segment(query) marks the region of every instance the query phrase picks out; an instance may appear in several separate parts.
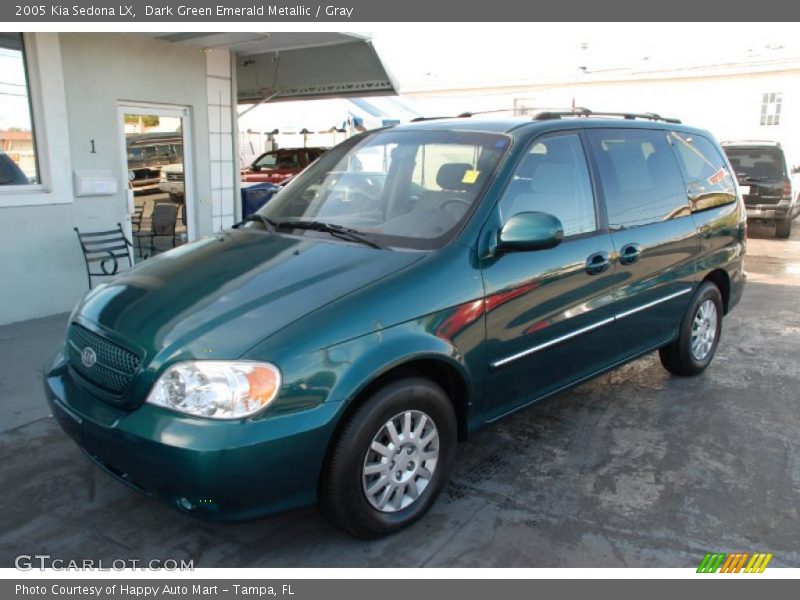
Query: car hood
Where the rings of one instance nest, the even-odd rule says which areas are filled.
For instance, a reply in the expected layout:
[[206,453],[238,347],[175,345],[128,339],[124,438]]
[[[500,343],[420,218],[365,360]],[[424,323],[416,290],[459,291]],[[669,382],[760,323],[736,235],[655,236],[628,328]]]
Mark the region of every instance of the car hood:
[[147,364],[156,359],[155,369],[162,362],[195,358],[236,358],[277,331],[354,290],[359,289],[410,265],[424,257],[423,253],[372,249],[366,246],[286,236],[253,230],[231,230],[176,249],[143,262],[139,266],[90,292],[77,312],[77,319],[90,327],[97,327],[119,342],[143,353]]

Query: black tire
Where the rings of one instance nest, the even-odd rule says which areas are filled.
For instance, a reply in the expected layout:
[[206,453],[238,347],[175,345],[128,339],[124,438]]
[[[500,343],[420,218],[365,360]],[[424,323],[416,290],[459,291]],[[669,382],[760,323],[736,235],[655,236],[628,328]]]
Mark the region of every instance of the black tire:
[[[457,439],[457,425],[452,403],[442,388],[426,378],[408,376],[391,381],[374,392],[347,422],[334,443],[321,482],[321,509],[331,522],[356,537],[368,539],[380,537],[403,529],[419,519],[428,511],[448,480],[453,464]],[[368,452],[375,437],[389,420],[408,411],[420,411],[432,420],[438,433],[439,454],[428,482],[418,497],[405,507],[388,513],[378,510],[366,497],[363,471]]]
[[792,224],[792,218],[787,218],[777,221],[776,226],[776,238],[781,239],[785,239],[789,238],[791,234]]
[[[681,321],[678,339],[660,349],[659,353],[662,365],[671,373],[681,376],[694,376],[705,370],[712,361],[721,336],[723,306],[721,294],[716,285],[707,281],[701,284],[693,297]],[[709,300],[714,304],[716,311],[716,321],[715,332],[712,344],[706,355],[701,359],[696,358],[692,351],[692,337],[694,321],[701,306]]]

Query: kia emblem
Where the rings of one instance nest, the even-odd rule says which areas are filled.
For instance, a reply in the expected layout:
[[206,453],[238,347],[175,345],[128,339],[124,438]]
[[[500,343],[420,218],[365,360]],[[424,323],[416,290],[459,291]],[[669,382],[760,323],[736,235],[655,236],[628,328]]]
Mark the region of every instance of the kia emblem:
[[97,356],[94,350],[90,347],[84,347],[81,353],[81,361],[85,368],[92,368],[97,360]]

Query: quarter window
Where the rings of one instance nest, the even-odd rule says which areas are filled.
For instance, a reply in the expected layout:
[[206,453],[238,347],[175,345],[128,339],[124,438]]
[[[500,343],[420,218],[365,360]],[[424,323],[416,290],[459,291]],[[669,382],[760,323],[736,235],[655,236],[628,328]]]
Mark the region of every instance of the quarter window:
[[555,216],[562,222],[565,237],[594,231],[596,227],[594,200],[588,168],[580,139],[576,133],[541,138],[536,141],[523,158],[500,202],[500,213],[503,220],[522,212],[545,212]]
[[38,184],[40,180],[27,74],[25,52],[22,33],[0,33],[0,186]]
[[610,229],[616,230],[639,226],[688,215],[690,213],[684,182],[665,133],[661,131],[628,129],[630,130],[593,130],[588,133],[593,152],[596,159],[606,204]]
[[736,198],[736,192],[733,179],[724,162],[722,157],[713,144],[707,139],[701,136],[691,135],[675,132],[670,132],[669,137],[677,156],[680,167],[687,182],[689,199],[692,211],[697,211],[735,202]]

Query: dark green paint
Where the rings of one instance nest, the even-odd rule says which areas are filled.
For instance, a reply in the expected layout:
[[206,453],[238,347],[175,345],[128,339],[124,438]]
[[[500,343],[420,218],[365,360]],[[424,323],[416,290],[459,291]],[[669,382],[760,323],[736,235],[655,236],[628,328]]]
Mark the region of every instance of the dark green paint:
[[517,213],[507,220],[498,234],[497,251],[519,251],[542,250],[553,248],[559,244],[563,238],[563,227],[561,223],[555,216],[539,212]]
[[[663,123],[567,119],[543,122],[430,121],[410,126],[420,128],[458,127],[507,133],[512,143],[480,203],[451,243],[436,252],[379,250],[335,240],[314,239],[250,230],[230,230],[164,254],[91,291],[74,313],[73,320],[145,355],[142,367],[120,408],[93,397],[76,383],[58,349],[45,366],[46,395],[61,425],[93,458],[131,486],[176,504],[184,496],[197,505],[196,514],[220,520],[242,520],[314,502],[329,443],[359,393],[386,371],[420,360],[461,382],[464,394],[457,399],[464,433],[474,431],[486,423],[632,359],[673,339],[690,294],[614,322],[614,315],[684,288],[693,288],[712,271],[722,272],[730,287],[728,310],[739,301],[744,283],[745,214],[741,201],[636,229],[609,232],[603,225],[594,233],[561,240],[555,247],[521,252],[518,244],[558,238],[556,224],[542,216],[513,218],[502,233],[496,203],[528,144],[541,134],[570,129],[614,126],[672,129],[703,135],[699,130]],[[265,412],[241,421],[216,421],[184,416],[143,403],[158,374],[175,361],[205,358],[266,360],[278,365],[284,378],[279,396]],[[492,363],[607,320],[606,324],[497,368]],[[596,252],[608,257],[608,269],[593,275],[586,273],[586,258]],[[631,265],[619,262],[619,248],[631,242],[639,245],[642,257]],[[501,239],[516,240],[514,251],[497,251]]]

